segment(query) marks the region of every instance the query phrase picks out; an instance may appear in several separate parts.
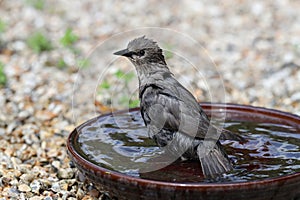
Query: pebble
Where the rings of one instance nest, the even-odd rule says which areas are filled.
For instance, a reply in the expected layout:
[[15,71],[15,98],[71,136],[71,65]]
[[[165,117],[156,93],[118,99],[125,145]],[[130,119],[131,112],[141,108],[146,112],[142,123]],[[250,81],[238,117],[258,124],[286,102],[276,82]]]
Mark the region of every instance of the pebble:
[[37,180],[33,180],[30,184],[31,189],[33,193],[38,194],[39,194],[41,187],[41,183]]
[[51,163],[53,167],[56,167],[54,168],[59,169],[61,165],[60,162],[61,161],[56,160]]
[[5,133],[5,129],[4,128],[0,128],[0,136],[3,136]]
[[51,190],[55,192],[59,192],[61,189],[60,190],[60,186],[59,182],[54,182],[53,184],[52,182],[51,189]]
[[14,121],[15,122],[13,122],[9,124],[8,125],[6,129],[7,133],[11,133],[18,125],[18,123]]
[[[13,187],[9,188],[8,189],[6,197],[7,196],[11,198],[19,198],[17,197],[21,194],[20,193],[14,185]],[[5,190],[4,194],[6,192]]]
[[27,192],[31,191],[31,189],[28,185],[24,184],[22,184],[18,186],[18,190],[22,192]]
[[44,198],[37,196],[32,196],[34,197],[30,197],[29,200],[42,200]]
[[300,92],[296,92],[298,93],[295,93],[290,97],[291,101],[296,101],[300,102]]
[[33,181],[36,177],[36,175],[32,173],[25,173],[27,174],[22,174],[20,177],[20,179],[22,182],[27,184]]
[[64,179],[69,179],[73,177],[74,177],[74,170],[72,168],[69,168],[65,169],[59,169],[58,173],[58,177]]
[[56,113],[55,115],[53,112],[46,110],[38,110],[35,114],[36,118],[42,121],[49,121],[55,117],[56,117]]
[[19,120],[24,120],[30,116],[30,113],[28,111],[24,110],[25,111],[21,111],[18,115]]

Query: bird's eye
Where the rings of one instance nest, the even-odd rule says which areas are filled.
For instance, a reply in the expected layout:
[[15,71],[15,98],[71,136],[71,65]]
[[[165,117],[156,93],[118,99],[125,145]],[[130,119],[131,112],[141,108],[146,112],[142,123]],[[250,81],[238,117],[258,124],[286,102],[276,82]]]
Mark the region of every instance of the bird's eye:
[[146,53],[145,52],[144,50],[140,50],[138,53],[138,56],[142,56]]

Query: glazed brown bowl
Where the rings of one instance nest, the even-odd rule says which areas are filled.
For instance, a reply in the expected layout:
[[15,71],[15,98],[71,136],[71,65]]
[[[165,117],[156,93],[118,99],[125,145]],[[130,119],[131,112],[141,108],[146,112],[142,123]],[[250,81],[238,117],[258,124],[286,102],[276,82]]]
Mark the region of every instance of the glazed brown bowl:
[[[180,183],[150,180],[131,176],[104,168],[89,161],[76,149],[79,134],[83,127],[92,122],[106,115],[103,115],[90,120],[77,127],[70,135],[67,142],[67,146],[70,157],[80,171],[96,185],[101,191],[107,191],[113,197],[120,199],[210,199],[238,199],[259,199],[263,200],[270,199],[300,199],[300,171],[293,174],[253,181],[232,183]],[[201,106],[207,113],[218,113],[226,111],[226,118],[232,120],[237,120],[258,122],[265,123],[273,123],[291,126],[298,130],[300,135],[300,117],[289,113],[265,108],[240,105],[228,104],[202,103]],[[129,110],[135,112],[138,108]]]

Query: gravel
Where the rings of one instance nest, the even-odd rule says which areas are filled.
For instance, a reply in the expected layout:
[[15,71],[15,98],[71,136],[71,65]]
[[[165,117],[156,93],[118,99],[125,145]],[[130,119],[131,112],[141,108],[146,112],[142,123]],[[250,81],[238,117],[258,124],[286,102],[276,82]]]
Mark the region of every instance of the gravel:
[[[114,86],[100,93],[94,89],[104,80],[109,80],[111,85],[122,85],[114,74],[119,68],[126,72],[133,71],[132,66],[124,59],[113,60],[113,56],[105,56],[125,46],[130,35],[114,41],[115,34],[143,27],[164,27],[190,36],[201,44],[215,64],[206,65],[206,61],[201,62],[201,72],[182,67],[186,62],[176,54],[170,56],[167,61],[176,75],[197,97],[201,101],[219,101],[267,107],[282,110],[300,115],[300,22],[300,2],[291,0],[241,1],[228,0],[221,3],[217,1],[191,1],[181,2],[141,1],[101,1],[91,0],[70,2],[61,0],[46,1],[43,9],[34,8],[34,1],[5,0],[0,2],[0,19],[5,25],[5,30],[0,33],[0,59],[3,64],[8,83],[0,88],[0,144],[0,199],[43,199],[47,200],[58,199],[107,199],[106,193],[98,192],[92,184],[81,176],[71,163],[66,151],[66,140],[69,133],[80,123],[94,116],[109,110],[111,95],[114,91]],[[43,32],[50,40],[53,46],[51,51],[36,53],[26,45],[26,41],[34,32]],[[70,48],[62,46],[60,42],[67,28],[71,28],[73,32],[79,39]],[[205,81],[209,82],[213,89],[224,88],[225,96],[212,99]],[[78,63],[89,56],[93,51],[89,65],[78,70]],[[136,94],[136,77],[130,81],[128,91]],[[93,47],[105,41],[110,41],[104,49]],[[186,54],[192,54],[199,49],[186,48]],[[67,67],[60,68],[58,64],[62,59]],[[125,108],[122,104],[112,105],[117,109]],[[139,33],[148,34],[147,29],[142,29]],[[172,50],[176,52],[176,45]]]

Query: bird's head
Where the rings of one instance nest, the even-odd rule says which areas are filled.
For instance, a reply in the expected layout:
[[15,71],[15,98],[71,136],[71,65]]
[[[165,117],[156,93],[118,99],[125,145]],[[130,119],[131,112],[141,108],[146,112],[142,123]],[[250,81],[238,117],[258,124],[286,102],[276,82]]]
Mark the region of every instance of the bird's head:
[[137,38],[129,42],[127,48],[123,50],[114,53],[115,55],[124,56],[128,58],[135,66],[138,66],[146,64],[157,63],[161,64],[166,65],[162,50],[157,44],[156,42],[143,36],[138,38]]

